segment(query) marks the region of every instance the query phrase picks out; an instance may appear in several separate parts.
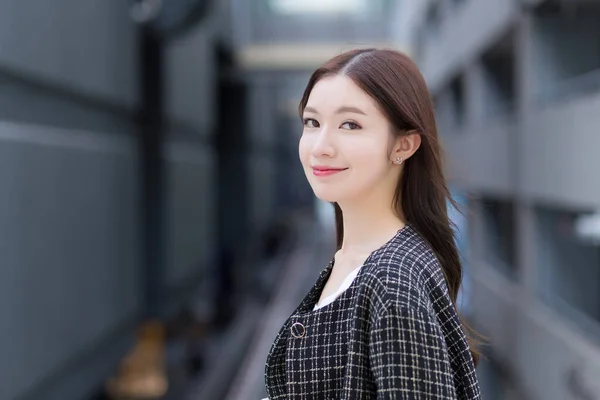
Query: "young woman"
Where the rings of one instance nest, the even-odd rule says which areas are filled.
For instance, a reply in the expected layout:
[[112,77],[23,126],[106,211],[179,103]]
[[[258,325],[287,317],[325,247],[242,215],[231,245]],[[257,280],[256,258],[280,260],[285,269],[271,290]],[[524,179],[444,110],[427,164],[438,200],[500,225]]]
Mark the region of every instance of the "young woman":
[[462,277],[461,266],[447,212],[446,201],[451,200],[444,176],[432,102],[423,78],[414,63],[404,54],[391,50],[367,49],[347,52],[334,58],[313,73],[299,105],[304,127],[299,146],[300,159],[310,185],[318,198],[334,204],[337,229],[337,251],[312,288],[279,332],[268,355],[265,374],[269,400],[314,399],[480,399],[480,391],[475,369],[478,356],[457,314],[456,301]]

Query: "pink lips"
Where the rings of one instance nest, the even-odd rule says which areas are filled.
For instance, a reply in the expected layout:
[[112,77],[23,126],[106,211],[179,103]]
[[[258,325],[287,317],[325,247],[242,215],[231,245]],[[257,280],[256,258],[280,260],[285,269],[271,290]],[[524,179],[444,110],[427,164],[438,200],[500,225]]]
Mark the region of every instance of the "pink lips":
[[325,166],[314,166],[313,168],[312,166],[313,174],[316,176],[322,177],[329,176],[346,170],[348,168],[333,168]]

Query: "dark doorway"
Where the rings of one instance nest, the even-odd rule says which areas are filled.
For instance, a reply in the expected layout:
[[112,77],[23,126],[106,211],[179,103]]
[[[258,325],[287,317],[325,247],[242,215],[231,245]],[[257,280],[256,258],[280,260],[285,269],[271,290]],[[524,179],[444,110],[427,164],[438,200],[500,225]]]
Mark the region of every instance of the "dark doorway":
[[247,84],[236,67],[231,52],[224,46],[217,46],[217,54],[219,77],[217,97],[218,119],[218,126],[216,134],[216,148],[218,172],[216,178],[214,191],[217,195],[217,230],[219,257],[217,277],[218,283],[216,306],[217,324],[222,325],[232,318],[235,293],[234,260],[248,238],[249,212],[248,167],[250,150],[248,137],[249,132],[247,120]]

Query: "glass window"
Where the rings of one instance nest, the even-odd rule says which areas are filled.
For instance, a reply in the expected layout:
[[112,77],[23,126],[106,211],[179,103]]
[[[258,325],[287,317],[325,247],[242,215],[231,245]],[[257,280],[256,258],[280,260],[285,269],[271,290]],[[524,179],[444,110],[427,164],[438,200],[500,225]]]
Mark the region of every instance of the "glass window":
[[460,256],[463,269],[463,279],[460,291],[458,295],[457,304],[462,314],[466,316],[470,314],[472,310],[470,302],[471,294],[471,273],[469,263],[469,242],[468,238],[469,234],[468,207],[468,197],[466,193],[456,188],[452,188],[450,193],[459,207],[458,211],[449,201],[447,205],[448,209],[448,214],[450,221],[454,224],[455,232],[455,242]]
[[511,279],[516,279],[516,253],[515,249],[516,237],[515,214],[514,205],[512,201],[488,198],[482,198],[482,212],[484,232],[483,242],[484,246],[484,259],[489,265],[503,273]]
[[600,53],[598,49],[600,41],[600,26],[598,22],[600,15],[600,5],[596,2],[582,2],[576,7],[548,7],[540,8],[534,15],[534,33],[533,38],[536,51],[532,67],[535,71],[536,85],[542,103],[561,102],[584,95],[596,93],[600,90]]
[[482,64],[484,75],[485,104],[485,117],[491,117],[509,115],[513,113],[515,108],[516,93],[515,52],[515,42],[514,31],[511,30],[497,41],[482,57]]
[[543,208],[538,208],[536,212],[537,220],[537,286],[539,294],[545,302],[573,319],[588,331],[593,331],[596,337],[600,337],[600,276],[600,213],[580,211],[571,211]]
[[281,14],[355,14],[367,12],[369,7],[375,2],[363,0],[305,0],[301,1],[293,0],[270,0],[269,2],[272,8],[277,12]]
[[441,3],[437,2],[433,2],[426,11],[425,20],[425,26],[429,34],[433,36],[437,36],[441,27],[442,20]]
[[466,111],[465,84],[464,75],[459,73],[450,83],[450,91],[452,100],[453,110],[453,122],[455,126],[459,126],[463,125],[465,121]]

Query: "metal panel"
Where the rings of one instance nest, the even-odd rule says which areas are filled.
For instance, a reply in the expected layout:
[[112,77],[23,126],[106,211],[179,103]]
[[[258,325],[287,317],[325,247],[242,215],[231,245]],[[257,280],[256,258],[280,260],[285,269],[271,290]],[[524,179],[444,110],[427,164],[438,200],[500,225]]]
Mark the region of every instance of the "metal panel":
[[[8,123],[0,123],[0,184],[2,188],[0,199],[0,266],[0,305],[5,322],[0,332],[0,343],[6,344],[0,364],[1,398],[13,398],[43,383],[45,379],[61,370],[72,368],[71,362],[83,352],[94,355],[93,350],[106,335],[114,334],[114,329],[131,320],[139,310],[137,220],[135,147],[132,139],[120,136],[68,131]],[[100,377],[88,376],[87,385]]]
[[459,68],[473,61],[474,56],[504,33],[515,20],[519,9],[517,2],[505,0],[477,0],[468,2],[455,13],[444,13],[438,33],[428,39],[425,43],[419,63],[432,91],[436,92]]
[[492,268],[479,262],[473,274],[472,306],[477,324],[492,345],[494,352],[502,363],[513,366],[516,339],[517,312],[519,308],[519,294],[517,285],[513,283]]
[[30,76],[34,76],[44,81],[48,81],[100,98],[131,107],[137,102],[137,82],[135,75],[137,69],[136,32],[135,27],[129,16],[129,3],[124,1],[110,2],[57,0],[50,2],[40,2],[33,6],[18,0],[3,0],[0,5],[0,66]]
[[171,42],[166,50],[165,61],[166,65],[165,102],[166,111],[170,118],[184,123],[197,130],[199,135],[209,135],[213,133],[216,122],[214,117],[216,113],[213,100],[216,93],[216,58],[213,44],[214,38],[213,29],[209,23],[204,23]]
[[600,123],[600,93],[564,101],[547,108],[534,110],[525,117],[522,142],[519,148],[523,169],[519,175],[519,189],[530,198],[562,203],[567,202],[575,206],[587,207],[592,206],[600,206],[600,186],[597,169],[591,168],[591,162],[597,160],[600,141],[599,127]]
[[600,374],[600,350],[581,336],[577,330],[567,324],[539,303],[533,302],[526,307],[520,307],[517,345],[514,353],[516,357],[523,383],[533,398],[553,400],[574,399],[595,399],[600,397],[600,384],[597,378]]
[[505,120],[496,120],[477,127],[451,133],[443,136],[444,145],[446,149],[451,178],[455,184],[465,189],[478,192],[493,193],[501,195],[509,195],[515,192],[515,166],[514,159],[515,155],[513,142],[515,134],[515,125]]
[[167,244],[166,248],[167,258],[166,266],[167,284],[171,290],[187,283],[192,284],[191,279],[201,276],[204,269],[208,268],[215,259],[215,255],[217,241],[215,228],[216,208],[216,197],[214,181],[216,172],[215,165],[216,160],[212,148],[195,143],[176,144],[170,143],[167,152],[167,226]]

